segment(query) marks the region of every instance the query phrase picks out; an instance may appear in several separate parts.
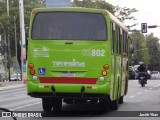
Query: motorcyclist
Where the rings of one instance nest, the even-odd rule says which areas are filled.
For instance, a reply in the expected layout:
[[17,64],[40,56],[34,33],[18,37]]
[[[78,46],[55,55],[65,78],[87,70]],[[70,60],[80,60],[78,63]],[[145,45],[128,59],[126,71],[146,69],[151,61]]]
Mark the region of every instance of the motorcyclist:
[[[138,79],[139,79],[139,75],[143,73],[145,75],[146,81],[146,85],[147,83],[147,71],[143,63],[143,62],[138,63],[141,65],[137,68],[138,74]],[[141,72],[141,73],[140,74],[140,72]],[[140,82],[141,81],[139,81],[139,82]]]

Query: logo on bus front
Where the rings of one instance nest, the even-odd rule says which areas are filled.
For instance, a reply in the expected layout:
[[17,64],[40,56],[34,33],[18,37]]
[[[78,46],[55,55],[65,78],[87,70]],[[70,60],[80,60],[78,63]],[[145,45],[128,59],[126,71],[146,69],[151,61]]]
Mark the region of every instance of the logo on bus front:
[[41,48],[34,48],[34,56],[37,57],[49,57],[49,48],[45,47]]
[[38,75],[46,75],[46,68],[38,68]]

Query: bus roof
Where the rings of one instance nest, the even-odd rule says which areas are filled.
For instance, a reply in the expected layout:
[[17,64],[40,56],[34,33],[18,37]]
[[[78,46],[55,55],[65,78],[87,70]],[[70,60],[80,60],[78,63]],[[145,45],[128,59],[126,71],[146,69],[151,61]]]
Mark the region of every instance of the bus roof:
[[45,12],[58,11],[62,11],[60,12],[65,11],[72,12],[70,11],[79,12],[85,12],[98,13],[102,13],[107,12],[107,13],[110,17],[110,19],[121,27],[124,29],[122,30],[128,31],[127,27],[120,21],[111,13],[107,10],[103,9],[89,8],[75,7],[71,7],[67,8],[68,7],[64,8],[37,8],[33,9],[32,13],[33,12]]

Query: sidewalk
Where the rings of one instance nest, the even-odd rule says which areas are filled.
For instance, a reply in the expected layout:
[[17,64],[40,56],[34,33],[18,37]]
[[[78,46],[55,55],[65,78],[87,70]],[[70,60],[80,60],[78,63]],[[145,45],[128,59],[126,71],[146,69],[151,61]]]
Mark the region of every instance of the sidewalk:
[[22,87],[26,87],[26,84],[23,83],[23,81],[13,81],[11,82],[0,82],[0,91],[10,89]]

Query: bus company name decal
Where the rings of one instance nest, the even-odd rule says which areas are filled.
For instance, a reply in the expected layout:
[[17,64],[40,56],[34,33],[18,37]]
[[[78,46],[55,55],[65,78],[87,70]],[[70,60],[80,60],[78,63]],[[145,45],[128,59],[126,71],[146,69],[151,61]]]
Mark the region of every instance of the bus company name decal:
[[75,59],[70,60],[72,61],[52,61],[52,62],[55,68],[56,67],[85,67],[85,62],[80,62]]
[[37,57],[49,57],[49,49],[45,47],[41,48],[34,48],[34,56]]

